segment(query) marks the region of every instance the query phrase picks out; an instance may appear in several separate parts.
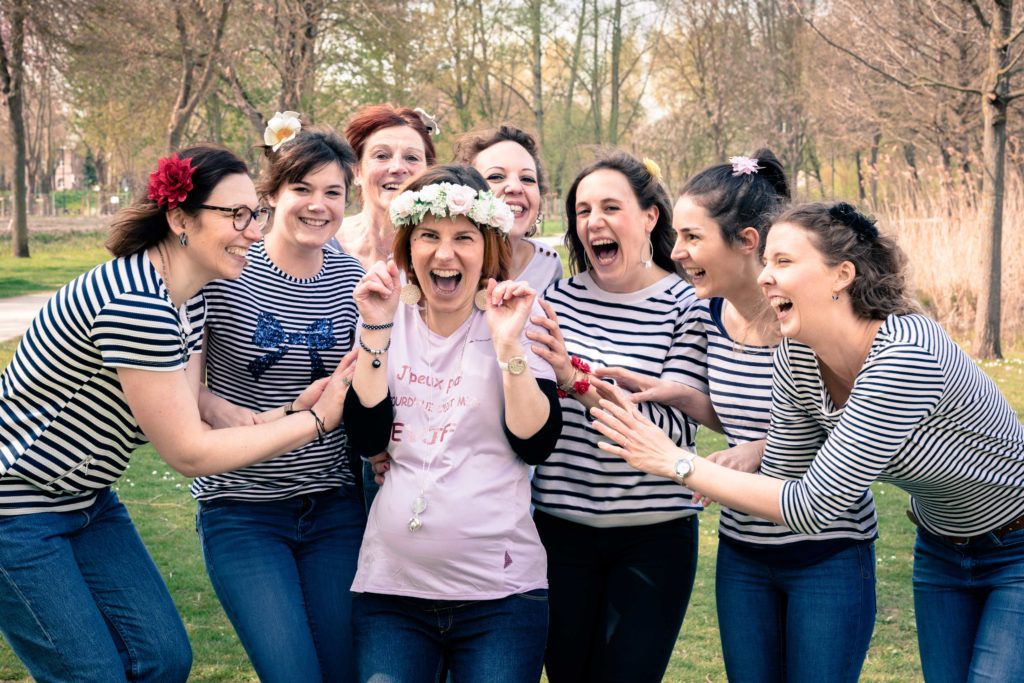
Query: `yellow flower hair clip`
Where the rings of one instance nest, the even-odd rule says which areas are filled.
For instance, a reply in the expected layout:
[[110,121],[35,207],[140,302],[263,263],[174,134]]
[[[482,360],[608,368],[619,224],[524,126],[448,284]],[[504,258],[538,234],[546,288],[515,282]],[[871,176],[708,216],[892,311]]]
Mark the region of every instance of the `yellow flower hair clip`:
[[652,159],[645,157],[642,162],[647,171],[651,174],[652,177],[660,183],[663,182],[662,172],[659,165]]

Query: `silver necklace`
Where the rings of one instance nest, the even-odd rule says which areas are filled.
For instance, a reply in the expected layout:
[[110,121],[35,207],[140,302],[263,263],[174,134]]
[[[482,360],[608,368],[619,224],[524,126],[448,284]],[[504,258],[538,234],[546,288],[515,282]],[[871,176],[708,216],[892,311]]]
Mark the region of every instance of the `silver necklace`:
[[[427,495],[431,487],[428,477],[429,473],[442,445],[440,432],[434,430],[437,440],[429,458],[422,467],[418,476],[419,490],[410,505],[412,515],[407,524],[410,532],[415,532],[422,528],[423,522],[420,516],[427,510]],[[462,372],[464,354],[472,331],[473,318],[476,313],[475,309],[470,312],[466,331],[456,366],[458,373]],[[426,346],[427,356],[427,365],[433,382],[435,377],[432,355],[433,350],[430,338],[431,331],[428,323],[425,307],[423,320],[426,330],[427,342]],[[443,401],[438,401],[435,396],[433,402],[437,410],[442,405]],[[427,423],[428,433],[430,430],[430,420],[428,415]],[[435,391],[431,389],[432,396]]]

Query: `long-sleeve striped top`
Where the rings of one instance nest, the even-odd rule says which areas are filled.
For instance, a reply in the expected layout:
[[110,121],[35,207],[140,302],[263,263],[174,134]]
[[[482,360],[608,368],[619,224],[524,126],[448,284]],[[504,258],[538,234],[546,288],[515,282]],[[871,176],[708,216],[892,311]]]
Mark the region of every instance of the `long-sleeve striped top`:
[[[592,369],[600,367],[621,367],[654,377],[663,377],[707,391],[704,332],[696,317],[694,288],[673,273],[644,289],[630,293],[611,293],[600,289],[586,272],[550,285],[543,296],[557,314],[568,352],[589,363]],[[691,492],[670,479],[649,475],[633,469],[625,461],[596,447],[600,434],[592,428],[582,404],[571,397],[562,399],[563,433],[549,459],[537,467],[533,483],[533,500],[537,508],[552,515],[594,527],[634,526],[652,524],[688,515],[702,508],[691,503]],[[666,432],[676,444],[693,447],[696,425],[677,409],[654,403],[641,403],[638,409]]]
[[0,516],[74,510],[90,506],[97,490],[111,486],[126,469],[132,451],[147,441],[131,412],[119,382],[119,367],[159,372],[180,371],[186,366],[190,355],[200,350],[205,311],[204,298],[199,294],[177,310],[170,301],[165,286],[145,251],[103,263],[64,286],[50,299],[31,324],[0,380]]
[[786,339],[776,355],[772,416],[766,455],[814,459],[804,477],[785,482],[780,497],[782,516],[789,527],[805,533],[817,533],[864,494],[875,479],[892,483],[910,493],[912,509],[925,528],[938,535],[971,536],[993,530],[1024,514],[1024,426],[991,379],[932,320],[920,315],[891,316],[883,322],[843,410],[836,409],[823,385],[814,353],[806,346]]
[[[749,346],[733,342],[722,322],[723,298],[699,301],[699,313],[707,338],[707,368],[710,397],[729,446],[764,439],[768,431],[772,397],[773,347]],[[850,509],[845,511],[820,533],[812,536],[795,533],[787,527],[722,505],[719,531],[722,536],[745,547],[756,546],[760,556],[767,561],[785,561],[789,566],[813,561],[829,550],[836,551],[852,542],[871,540],[875,537],[875,511],[871,494],[868,490]],[[786,460],[781,452],[765,453],[760,473],[784,479],[799,477],[809,464],[804,456],[794,463]],[[769,557],[772,547],[786,556]],[[820,442],[819,435],[812,435],[810,444]]]

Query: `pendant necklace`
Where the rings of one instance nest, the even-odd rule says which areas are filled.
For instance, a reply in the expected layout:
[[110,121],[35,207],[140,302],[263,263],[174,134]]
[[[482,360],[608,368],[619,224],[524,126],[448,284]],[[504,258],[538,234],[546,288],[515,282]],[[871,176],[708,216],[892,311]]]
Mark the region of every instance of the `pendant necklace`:
[[[419,488],[418,494],[414,497],[410,505],[412,516],[409,520],[407,525],[410,532],[415,532],[422,528],[423,522],[420,517],[427,509],[427,495],[431,488],[432,483],[429,479],[430,470],[441,448],[442,431],[434,430],[434,434],[437,441],[430,455],[430,460],[426,460],[417,477]],[[432,382],[436,380],[432,356],[433,346],[430,339],[431,332],[424,307],[423,323],[426,330],[427,343],[425,347],[429,374]],[[456,371],[461,374],[463,357],[471,334],[475,310],[471,310],[466,328],[465,335],[456,365]],[[431,388],[434,410],[439,410],[444,401],[438,401]],[[427,416],[427,432],[431,432],[429,412]]]
[[180,350],[183,363],[187,361],[187,337],[192,331],[191,324],[187,317],[187,313],[184,307],[176,310],[174,304],[170,290],[171,285],[170,281],[169,262],[165,260],[161,245],[155,245],[157,256],[159,260],[159,267],[157,271],[163,281],[168,301],[173,309],[175,309],[179,330],[180,340]]

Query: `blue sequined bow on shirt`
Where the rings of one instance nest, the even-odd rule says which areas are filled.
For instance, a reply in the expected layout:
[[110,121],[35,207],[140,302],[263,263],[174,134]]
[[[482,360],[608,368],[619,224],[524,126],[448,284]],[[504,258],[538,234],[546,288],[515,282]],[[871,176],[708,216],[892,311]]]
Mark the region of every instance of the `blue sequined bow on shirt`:
[[250,362],[247,367],[254,379],[259,380],[262,375],[279,361],[288,351],[291,345],[304,345],[308,350],[310,361],[310,382],[328,375],[318,351],[331,348],[338,344],[333,332],[333,320],[325,318],[319,319],[307,325],[304,332],[286,332],[280,322],[271,313],[259,312],[257,320],[257,325],[251,340],[260,348],[273,350]]

